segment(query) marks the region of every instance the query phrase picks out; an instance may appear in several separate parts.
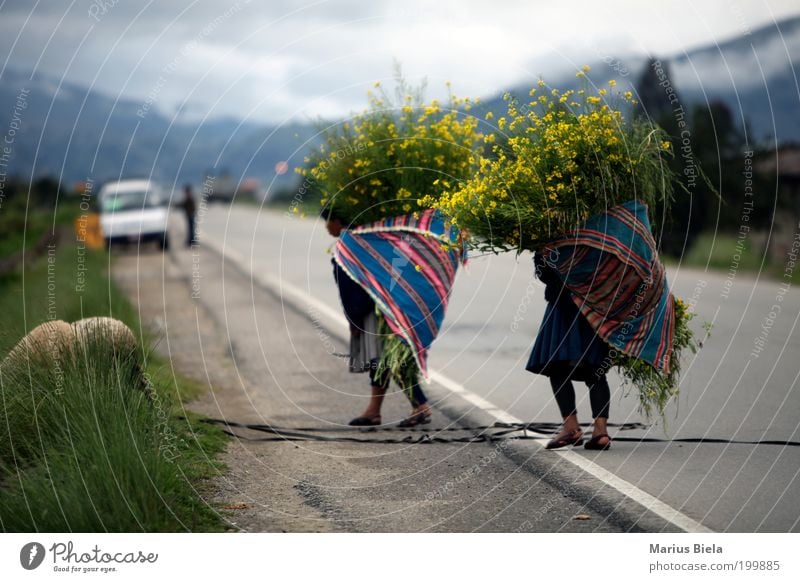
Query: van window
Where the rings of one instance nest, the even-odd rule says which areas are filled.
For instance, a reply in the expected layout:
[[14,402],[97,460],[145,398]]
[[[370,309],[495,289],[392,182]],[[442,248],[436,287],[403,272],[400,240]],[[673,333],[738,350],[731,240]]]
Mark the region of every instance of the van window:
[[101,203],[102,212],[113,212],[161,206],[162,202],[158,193],[153,190],[134,190],[136,191],[112,192],[104,196]]

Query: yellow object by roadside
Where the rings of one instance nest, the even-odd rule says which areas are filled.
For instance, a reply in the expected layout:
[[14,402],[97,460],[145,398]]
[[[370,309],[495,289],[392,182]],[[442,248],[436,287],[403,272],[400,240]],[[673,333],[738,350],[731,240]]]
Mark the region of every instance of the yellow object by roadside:
[[100,220],[100,216],[97,212],[79,216],[75,221],[75,229],[77,241],[85,243],[86,247],[93,249],[100,249],[104,247],[104,240]]

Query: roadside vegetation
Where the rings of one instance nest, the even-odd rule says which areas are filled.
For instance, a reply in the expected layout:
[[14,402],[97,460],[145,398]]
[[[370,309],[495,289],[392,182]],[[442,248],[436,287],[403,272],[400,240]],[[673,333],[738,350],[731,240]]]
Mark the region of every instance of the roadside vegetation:
[[732,269],[737,272],[748,273],[752,276],[758,275],[766,278],[783,282],[795,282],[797,276],[793,272],[788,275],[785,270],[785,264],[765,256],[765,250],[763,244],[759,245],[753,243],[752,239],[741,239],[732,234],[707,232],[699,235],[694,245],[679,259],[668,257],[667,264],[677,264],[679,260],[682,267],[688,267],[700,269],[708,269],[722,273],[727,273]]
[[[138,338],[139,348],[122,356],[115,348],[110,334],[97,333],[87,342],[76,342],[69,353],[54,359],[45,346],[34,346],[30,356],[0,364],[0,529],[7,532],[39,531],[116,532],[221,531],[226,527],[218,512],[204,500],[207,480],[225,469],[214,457],[225,447],[226,438],[220,430],[186,414],[180,405],[200,393],[201,387],[183,378],[174,377],[168,364],[152,353],[153,338],[143,333],[134,309],[114,286],[108,275],[108,254],[82,248],[71,229],[66,231],[55,249],[48,249],[45,255],[0,278],[0,358],[4,358],[25,333],[46,320],[72,321],[95,316],[111,316],[127,324]],[[52,221],[52,215],[34,219]]]

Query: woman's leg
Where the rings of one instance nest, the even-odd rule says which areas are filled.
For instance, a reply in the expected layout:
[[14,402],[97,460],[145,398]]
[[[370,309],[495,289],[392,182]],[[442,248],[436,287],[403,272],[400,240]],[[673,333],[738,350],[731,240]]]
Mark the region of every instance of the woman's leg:
[[372,385],[371,390],[370,399],[365,410],[361,416],[366,417],[380,417],[382,404],[387,389],[380,386]]
[[400,427],[413,427],[422,424],[428,424],[432,415],[432,411],[427,403],[427,397],[423,391],[417,379],[414,383],[410,391],[405,392],[412,406],[412,414],[403,420],[397,425]]
[[412,388],[409,397],[409,399],[415,411],[423,407],[427,407],[428,400],[419,383],[415,383]]
[[[610,388],[606,376],[602,375],[594,382],[588,383],[590,392],[590,401],[594,420],[593,433],[592,437],[598,437],[601,435],[607,435],[607,421],[610,409]],[[598,444],[603,445],[607,444],[609,441],[608,437],[598,439]]]
[[575,393],[573,384],[571,380],[571,373],[568,371],[558,371],[550,375],[550,383],[564,423],[562,431],[556,438],[559,438],[580,428],[578,421],[575,400]]
[[389,373],[377,374],[377,360],[373,360],[370,364],[370,369],[369,374],[371,386],[371,393],[369,402],[362,416],[369,417],[380,416],[382,404],[389,385]]
[[430,408],[427,403],[428,399],[421,387],[419,381],[419,375],[421,374],[414,363],[415,373],[413,377],[413,382],[410,389],[405,388],[408,380],[404,379],[403,374],[399,374],[393,379],[398,383],[412,405],[413,413],[427,410]]
[[571,379],[571,375],[567,372],[560,372],[554,373],[549,376],[552,389],[562,417],[563,418],[577,415],[575,400],[575,391]]

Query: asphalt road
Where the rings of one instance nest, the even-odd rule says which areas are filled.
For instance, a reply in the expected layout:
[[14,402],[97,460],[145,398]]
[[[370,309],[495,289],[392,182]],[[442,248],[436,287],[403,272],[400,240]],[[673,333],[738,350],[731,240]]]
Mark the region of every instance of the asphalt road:
[[[712,321],[713,330],[700,353],[685,359],[680,398],[669,409],[666,426],[654,425],[648,430],[626,431],[622,436],[670,439],[701,437],[741,440],[798,440],[800,397],[797,381],[800,374],[800,293],[792,287],[779,301],[780,283],[751,275],[707,272],[679,267],[669,268],[669,280],[675,294],[696,304],[696,332],[701,333],[700,321]],[[558,421],[558,413],[546,379],[526,372],[523,368],[545,308],[542,287],[533,279],[530,255],[476,256],[458,276],[445,323],[431,354],[430,366],[515,416],[532,421]],[[612,450],[593,458],[598,464],[715,531],[800,531],[800,450],[796,447],[740,444],[638,443],[617,441]],[[228,207],[213,205],[200,217],[202,238],[248,259],[254,272],[269,272],[339,310],[338,297],[332,278],[328,250],[332,242],[321,221],[239,204]],[[612,422],[642,421],[634,395],[627,396],[617,377],[612,377]],[[578,384],[579,410],[583,421],[589,420],[588,392]],[[755,352],[756,342],[762,342],[763,351]]]

